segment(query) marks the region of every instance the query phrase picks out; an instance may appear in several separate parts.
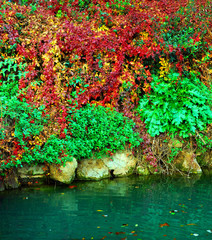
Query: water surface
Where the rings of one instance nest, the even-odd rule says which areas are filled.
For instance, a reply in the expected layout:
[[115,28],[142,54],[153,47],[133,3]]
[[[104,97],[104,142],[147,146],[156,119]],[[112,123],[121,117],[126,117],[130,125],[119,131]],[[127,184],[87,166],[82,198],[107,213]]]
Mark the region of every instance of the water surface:
[[56,240],[93,239],[98,240],[102,239],[111,240],[115,239],[150,240],[156,240],[160,239],[169,240],[186,240],[192,239],[207,240],[212,239],[212,176],[197,176],[189,178],[181,177],[167,177],[155,176],[141,177],[133,176],[135,177],[122,178],[110,180],[104,180],[97,182],[75,182],[70,186],[45,186],[33,188],[24,188],[17,190],[6,191],[0,193],[0,240]]

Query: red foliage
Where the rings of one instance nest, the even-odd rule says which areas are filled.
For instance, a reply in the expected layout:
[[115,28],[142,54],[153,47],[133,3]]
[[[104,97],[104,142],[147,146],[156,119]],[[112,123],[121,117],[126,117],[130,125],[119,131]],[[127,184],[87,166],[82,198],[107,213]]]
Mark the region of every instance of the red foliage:
[[[198,16],[202,16],[212,10],[209,9],[202,11],[202,6],[207,6],[207,0],[195,0],[196,11],[189,17],[184,13],[189,12],[189,1],[179,0],[162,0],[158,1],[142,0],[133,0],[123,11],[114,6],[106,7],[106,1],[114,5],[113,1],[102,0],[98,1],[92,0],[89,6],[80,7],[77,0],[71,3],[67,0],[61,1],[53,0],[49,1],[41,0],[34,11],[31,6],[22,6],[11,3],[5,9],[6,18],[0,15],[0,39],[7,45],[18,44],[14,53],[7,53],[7,57],[15,58],[18,63],[27,63],[27,75],[19,80],[19,89],[23,90],[19,96],[20,100],[36,106],[45,105],[47,110],[43,115],[49,114],[51,119],[57,119],[57,123],[52,120],[50,126],[46,126],[47,136],[43,138],[44,142],[52,132],[59,134],[62,139],[66,136],[65,131],[68,124],[66,118],[70,110],[82,107],[89,102],[113,108],[127,116],[134,119],[140,132],[144,129],[144,125],[136,115],[135,109],[140,98],[151,91],[150,85],[152,72],[160,57],[169,57],[170,53],[176,54],[177,62],[172,64],[181,74],[187,62],[184,57],[186,46],[176,46],[172,44],[167,44],[163,37],[162,33],[187,27],[188,21],[196,30],[195,34],[191,35],[194,44],[199,42],[204,36],[202,35],[205,28]],[[144,133],[145,142],[143,146],[149,162],[155,166],[155,160],[149,147],[149,138]],[[15,146],[13,154],[17,155],[21,149],[17,142],[14,142]],[[177,28],[173,23],[173,19],[180,19]],[[212,22],[210,18],[206,19],[208,26],[212,26]],[[4,49],[1,44],[0,48],[3,53]],[[32,0],[27,4],[36,2]],[[0,5],[4,2],[0,0]]]

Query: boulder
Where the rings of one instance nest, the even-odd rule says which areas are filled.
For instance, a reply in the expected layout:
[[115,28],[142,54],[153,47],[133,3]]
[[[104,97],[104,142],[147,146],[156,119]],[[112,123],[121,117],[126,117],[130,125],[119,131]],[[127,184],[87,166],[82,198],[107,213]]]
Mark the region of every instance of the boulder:
[[55,164],[51,164],[50,167],[50,178],[54,180],[58,181],[65,184],[69,184],[74,180],[75,176],[75,171],[78,165],[78,164],[75,158],[74,157],[72,161],[67,161],[65,164],[65,166],[60,166]]
[[41,183],[45,182],[46,178],[46,176],[47,168],[45,164],[39,164],[31,166],[27,164],[23,164],[23,166],[18,168],[17,173],[18,171],[18,176],[21,183],[25,184],[26,183]]
[[4,184],[6,189],[11,189],[18,188],[20,184],[19,183],[17,174],[15,170],[14,169],[10,169],[9,171],[4,178]]
[[110,157],[104,157],[101,159],[86,159],[79,162],[79,165],[77,169],[77,179],[82,180],[98,180],[106,178],[115,177],[129,176],[129,175],[133,174],[137,163],[137,160],[130,151],[117,151],[115,154]]
[[119,177],[128,176],[134,173],[135,168],[137,163],[137,159],[133,156],[132,152],[125,150],[123,151],[118,151],[113,155],[110,157],[106,157],[102,159],[104,164],[106,165],[109,170],[113,178],[114,177]]
[[184,150],[179,153],[174,160],[174,163],[177,168],[181,171],[188,173],[192,173],[196,174],[198,173],[202,173],[202,170],[197,161],[195,157],[195,156],[194,152],[190,150],[186,151]]
[[80,161],[77,170],[77,179],[82,180],[98,180],[111,177],[110,176],[110,173],[108,167],[105,166],[104,162],[100,159],[87,159]]
[[23,164],[23,166],[18,168],[18,172],[19,176],[23,178],[27,176],[33,176],[40,175],[44,175],[46,171],[46,167],[45,164],[39,164],[31,166],[27,164]]

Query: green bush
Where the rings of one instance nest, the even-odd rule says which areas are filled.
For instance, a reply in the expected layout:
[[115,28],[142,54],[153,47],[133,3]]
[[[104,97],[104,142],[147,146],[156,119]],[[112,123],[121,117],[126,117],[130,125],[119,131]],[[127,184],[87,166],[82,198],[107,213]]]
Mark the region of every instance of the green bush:
[[145,122],[148,132],[152,136],[158,135],[161,133],[167,132],[180,135],[185,138],[189,136],[189,134],[194,134],[196,129],[200,130],[204,130],[207,125],[212,122],[212,113],[211,108],[212,98],[210,90],[192,73],[187,73],[181,78],[178,73],[171,72],[168,77],[171,81],[165,82],[155,75],[153,75],[153,80],[151,83],[151,93],[140,100],[138,110],[141,117]]
[[[52,135],[43,145],[36,145],[25,150],[21,159],[7,164],[7,168],[20,165],[24,162],[30,164],[34,164],[48,162],[46,163],[64,164],[67,160],[71,160],[71,157],[75,157],[78,161],[84,158],[96,157],[100,157],[104,155],[113,153],[117,150],[121,150],[125,148],[125,145],[129,144],[131,148],[139,145],[143,141],[133,129],[135,124],[132,120],[113,110],[99,106],[95,107],[89,105],[78,110],[73,114],[68,116],[69,124],[69,129],[64,131],[67,133],[66,138],[62,139],[55,135]],[[69,134],[66,132],[69,130]]]
[[32,149],[28,149],[23,155],[21,162],[24,162],[30,164],[44,163],[45,162],[50,163],[61,164],[65,162],[65,157],[63,154],[65,150],[66,142],[67,144],[66,140],[58,138],[57,136],[53,135],[41,146],[39,145],[34,146]]
[[8,98],[0,96],[1,111],[2,125],[5,127],[0,128],[0,140],[5,138],[5,128],[14,126],[14,137],[18,139],[18,140],[21,145],[25,145],[28,143],[23,140],[23,139],[29,137],[35,136],[40,134],[39,133],[43,130],[43,125],[47,120],[47,116],[46,118],[42,117],[42,113],[45,107],[44,105],[39,107],[39,108],[34,107],[25,102],[21,102],[17,97]]
[[78,159],[91,157],[94,151],[96,156],[100,156],[105,154],[109,152],[114,152],[114,151],[123,149],[128,142],[132,148],[139,145],[142,140],[139,136],[140,135],[133,130],[135,124],[132,120],[113,110],[100,106],[93,106],[87,105],[87,106],[76,111],[75,115],[69,115],[69,130],[72,136],[69,140],[72,144],[66,147],[74,148],[74,156]]

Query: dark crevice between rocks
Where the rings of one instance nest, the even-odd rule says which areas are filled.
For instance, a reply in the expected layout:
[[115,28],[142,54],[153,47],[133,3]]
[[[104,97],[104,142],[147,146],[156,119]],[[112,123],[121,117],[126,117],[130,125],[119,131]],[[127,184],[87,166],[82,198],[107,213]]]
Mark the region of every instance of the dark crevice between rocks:
[[111,177],[109,178],[114,179],[115,178],[114,171],[114,169],[110,169],[112,170],[109,170]]

